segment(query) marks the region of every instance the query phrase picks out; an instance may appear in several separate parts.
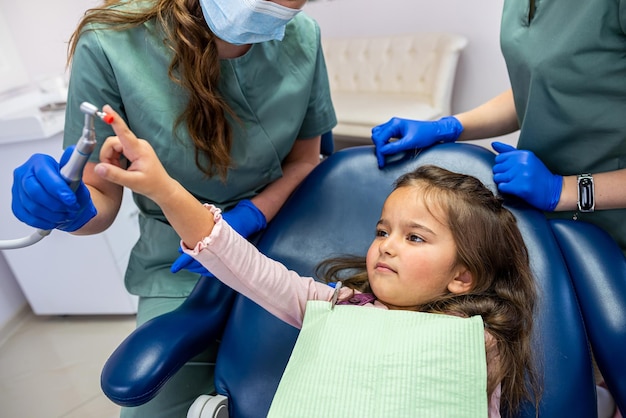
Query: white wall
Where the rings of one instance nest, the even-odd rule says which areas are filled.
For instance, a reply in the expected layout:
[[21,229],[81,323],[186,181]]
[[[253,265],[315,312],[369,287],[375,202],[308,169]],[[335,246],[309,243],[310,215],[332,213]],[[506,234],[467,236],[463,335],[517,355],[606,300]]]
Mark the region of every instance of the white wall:
[[398,34],[417,31],[432,32],[451,32],[466,36],[470,42],[460,57],[452,109],[454,113],[467,110],[478,105],[509,88],[507,72],[499,47],[499,34],[502,0],[331,0],[314,0],[305,6],[306,12],[317,20],[322,30],[322,36],[341,37]]
[[[465,35],[470,43],[460,58],[453,102],[453,112],[460,112],[471,108],[494,96],[509,87],[506,70],[499,48],[499,31],[502,0],[313,0],[304,7],[307,13],[318,20],[324,36],[357,36],[402,33],[416,31],[447,31]],[[10,0],[0,0],[0,12],[4,15],[29,78],[33,82],[43,78],[64,73],[68,39],[84,11],[100,2],[95,0],[20,1]],[[4,259],[0,257],[0,328],[5,320],[15,314],[24,303],[24,299]]]
[[100,2],[96,0],[85,0],[27,1],[0,0],[0,12],[3,13],[18,49],[18,53],[32,81],[36,81],[42,78],[58,75],[64,73],[68,40],[84,11]]

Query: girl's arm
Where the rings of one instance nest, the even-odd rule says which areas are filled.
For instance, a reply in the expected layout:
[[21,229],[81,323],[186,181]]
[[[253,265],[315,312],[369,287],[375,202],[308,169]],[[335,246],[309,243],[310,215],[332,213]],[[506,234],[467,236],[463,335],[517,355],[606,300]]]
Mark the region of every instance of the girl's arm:
[[184,250],[209,269],[221,281],[239,293],[247,297],[281,320],[297,328],[301,328],[307,300],[321,300],[330,301],[335,290],[326,284],[316,282],[312,277],[304,277],[288,269],[282,264],[260,253],[258,249],[241,236],[220,218],[219,209],[209,205],[207,211],[211,211],[216,222],[212,234],[201,241],[192,249]]
[[[183,240],[187,252],[195,257],[225,284],[254,301],[280,319],[296,327],[301,327],[307,300],[330,300],[334,290],[325,284],[316,282],[311,278],[301,277],[281,264],[264,256],[251,244],[221,220],[218,209],[209,209],[203,205],[176,181],[169,176],[148,141],[136,138],[124,122],[108,105],[102,110],[114,116],[113,128],[117,136],[108,138],[102,148],[100,156],[102,162],[96,166],[94,172],[108,181],[127,187],[151,199],[160,206],[171,225]],[[130,163],[127,169],[120,167],[119,161],[122,153]]]

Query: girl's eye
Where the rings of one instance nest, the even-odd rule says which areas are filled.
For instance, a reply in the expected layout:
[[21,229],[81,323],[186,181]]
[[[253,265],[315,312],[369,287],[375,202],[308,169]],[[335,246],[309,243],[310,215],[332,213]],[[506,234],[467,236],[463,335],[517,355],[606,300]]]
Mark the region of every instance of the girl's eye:
[[407,239],[412,242],[422,242],[424,241],[419,235],[411,234],[409,234]]
[[376,232],[376,237],[387,237],[388,235],[388,234],[385,230],[377,229]]

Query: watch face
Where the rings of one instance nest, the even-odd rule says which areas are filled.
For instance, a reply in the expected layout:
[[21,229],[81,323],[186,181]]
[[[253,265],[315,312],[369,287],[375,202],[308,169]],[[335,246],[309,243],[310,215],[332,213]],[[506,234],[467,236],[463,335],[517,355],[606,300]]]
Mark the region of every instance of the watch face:
[[589,175],[581,175],[578,179],[578,209],[582,212],[590,212],[594,210],[594,187],[593,178]]

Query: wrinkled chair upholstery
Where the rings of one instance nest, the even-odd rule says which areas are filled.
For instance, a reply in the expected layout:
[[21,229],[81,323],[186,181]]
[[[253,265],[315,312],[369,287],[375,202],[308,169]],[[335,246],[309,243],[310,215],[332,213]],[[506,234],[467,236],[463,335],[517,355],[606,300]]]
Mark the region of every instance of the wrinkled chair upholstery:
[[[506,204],[516,216],[530,254],[533,271],[537,279],[540,297],[533,343],[544,387],[539,416],[550,417],[596,417],[596,396],[589,342],[593,345],[597,362],[617,403],[624,407],[626,366],[619,353],[626,340],[626,263],[620,250],[607,234],[592,225],[574,221],[548,221],[542,213],[515,199],[507,197]],[[231,292],[215,280],[201,279],[191,296],[178,310],[156,318],[134,331],[110,357],[102,372],[102,388],[109,398],[120,405],[138,405],[153,397],[166,380],[188,359],[203,349],[196,344],[215,338],[222,338],[216,365],[215,383],[218,394],[226,396],[229,416],[240,418],[265,417],[299,331],[282,322],[243,296]],[[419,165],[434,164],[476,176],[495,191],[491,170],[494,154],[489,150],[470,144],[441,144],[418,153],[402,156],[379,171],[372,146],[345,149],[330,156],[308,177],[288,201],[258,241],[259,250],[304,275],[312,275],[317,264],[327,257],[342,254],[364,254],[370,244],[383,203],[397,177]],[[210,398],[204,397],[196,402],[189,416],[214,417],[207,411],[199,412]],[[521,417],[535,417],[533,405],[524,405]],[[226,413],[226,403],[221,403],[221,415]]]

